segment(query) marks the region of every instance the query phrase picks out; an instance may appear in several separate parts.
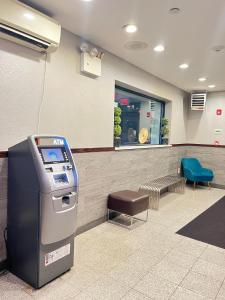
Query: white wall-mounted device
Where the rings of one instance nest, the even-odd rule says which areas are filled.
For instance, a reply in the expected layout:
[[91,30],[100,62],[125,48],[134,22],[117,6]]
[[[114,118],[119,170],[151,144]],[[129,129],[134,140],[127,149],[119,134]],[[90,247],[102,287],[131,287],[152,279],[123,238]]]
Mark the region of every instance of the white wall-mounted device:
[[24,4],[18,1],[14,0],[0,0],[0,37],[14,42],[41,52],[51,52],[55,51],[58,47],[60,42],[61,30],[61,26],[55,20]]
[[87,43],[82,43],[80,47],[81,53],[81,73],[94,77],[100,77],[101,75],[101,62],[104,55],[104,52],[99,51],[97,48],[89,46]]
[[191,110],[204,111],[206,104],[206,98],[207,94],[205,93],[192,93],[191,96]]
[[81,54],[81,72],[88,75],[96,77],[100,77],[101,75],[101,59],[97,57],[92,57],[88,52],[84,52],[82,53]]

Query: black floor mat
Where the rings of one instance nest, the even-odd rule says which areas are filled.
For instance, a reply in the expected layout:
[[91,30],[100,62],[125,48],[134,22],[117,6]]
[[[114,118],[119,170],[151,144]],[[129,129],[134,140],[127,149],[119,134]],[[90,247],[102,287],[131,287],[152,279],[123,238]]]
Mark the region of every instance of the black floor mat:
[[224,197],[210,207],[208,209],[193,220],[176,233],[199,241],[201,241],[225,249],[225,197]]

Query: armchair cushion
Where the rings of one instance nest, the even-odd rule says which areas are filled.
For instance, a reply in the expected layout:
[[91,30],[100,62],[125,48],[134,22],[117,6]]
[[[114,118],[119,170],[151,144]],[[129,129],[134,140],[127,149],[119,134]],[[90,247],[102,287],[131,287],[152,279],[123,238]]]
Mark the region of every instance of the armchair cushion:
[[208,169],[202,167],[200,163],[196,158],[190,158],[192,157],[188,158],[183,158],[181,162],[181,163],[183,170],[183,174],[186,179],[193,182],[209,182],[213,180],[214,174],[212,170]]

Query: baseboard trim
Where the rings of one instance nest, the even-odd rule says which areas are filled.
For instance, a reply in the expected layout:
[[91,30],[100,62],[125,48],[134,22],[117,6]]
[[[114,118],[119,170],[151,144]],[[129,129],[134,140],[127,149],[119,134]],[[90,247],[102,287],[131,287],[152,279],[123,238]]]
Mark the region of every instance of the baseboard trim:
[[84,153],[99,152],[110,152],[115,151],[115,148],[113,147],[101,147],[97,148],[72,148],[71,151],[73,153]]
[[205,144],[189,143],[184,143],[182,144],[172,144],[172,147],[206,147],[221,148],[225,148],[225,145],[219,145],[209,144]]
[[225,185],[213,183],[210,185],[214,188],[222,189],[225,190]]
[[0,151],[0,158],[7,158],[8,156],[8,151]]
[[106,216],[102,217],[96,220],[82,226],[78,228],[77,233],[76,231],[76,236],[85,232],[105,222],[106,220]]

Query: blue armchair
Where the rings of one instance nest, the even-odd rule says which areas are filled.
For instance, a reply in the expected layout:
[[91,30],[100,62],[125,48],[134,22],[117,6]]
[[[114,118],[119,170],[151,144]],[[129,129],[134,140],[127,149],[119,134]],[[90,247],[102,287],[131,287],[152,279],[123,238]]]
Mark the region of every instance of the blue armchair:
[[210,187],[210,183],[213,179],[214,175],[213,171],[209,169],[203,168],[198,160],[198,159],[190,157],[191,158],[183,158],[181,162],[182,172],[183,170],[183,175],[185,179],[190,181],[194,183],[194,188],[196,185],[196,183],[201,182],[207,182]]

